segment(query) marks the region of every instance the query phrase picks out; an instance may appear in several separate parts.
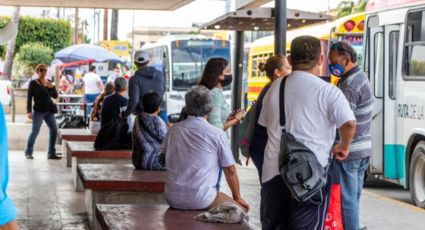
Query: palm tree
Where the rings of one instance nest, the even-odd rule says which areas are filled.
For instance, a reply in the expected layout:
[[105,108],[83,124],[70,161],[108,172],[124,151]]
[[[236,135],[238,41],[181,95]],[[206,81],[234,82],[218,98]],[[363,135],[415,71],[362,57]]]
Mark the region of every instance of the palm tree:
[[[11,80],[12,70],[13,62],[15,54],[15,48],[16,38],[17,36],[14,37],[14,38],[9,41],[7,45],[5,59],[3,72],[4,74],[4,78],[10,80]],[[15,7],[14,10],[11,20],[16,24],[19,24],[20,7]]]
[[111,29],[110,40],[118,40],[118,23],[119,13],[118,9],[112,9],[111,24]]

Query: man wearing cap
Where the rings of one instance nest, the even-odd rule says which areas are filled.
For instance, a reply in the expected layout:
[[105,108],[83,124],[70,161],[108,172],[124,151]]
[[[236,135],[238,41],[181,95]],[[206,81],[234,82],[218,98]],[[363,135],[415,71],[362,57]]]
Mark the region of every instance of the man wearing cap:
[[[131,114],[137,114],[143,112],[143,107],[141,102],[144,94],[150,91],[154,91],[158,93],[163,99],[164,97],[165,86],[164,81],[164,76],[162,72],[153,67],[148,66],[149,60],[147,53],[144,51],[136,51],[134,58],[135,65],[137,66],[137,70],[134,75],[129,81],[129,100],[127,109],[125,115],[127,116]],[[161,107],[161,111],[160,116],[167,124],[168,120],[165,111],[164,103]]]
[[119,77],[115,79],[114,83],[115,93],[105,98],[102,104],[101,111],[101,117],[100,115],[101,123],[101,127],[108,123],[112,121],[118,121],[121,117],[121,112],[125,111],[127,107],[128,100],[124,97],[126,93],[127,89],[127,81],[124,77]]
[[[344,230],[359,230],[359,202],[363,186],[365,172],[368,168],[369,164],[369,159],[372,154],[371,125],[372,124],[373,104],[374,97],[372,91],[368,78],[361,68],[357,66],[357,54],[351,45],[344,41],[335,42],[330,48],[329,57],[329,69],[331,73],[339,79],[337,85],[341,90],[348,101],[357,121],[356,132],[349,150],[349,155],[345,160],[335,162],[332,169],[334,179],[340,182],[341,188],[341,195],[342,217]],[[337,138],[338,143],[340,138]]]

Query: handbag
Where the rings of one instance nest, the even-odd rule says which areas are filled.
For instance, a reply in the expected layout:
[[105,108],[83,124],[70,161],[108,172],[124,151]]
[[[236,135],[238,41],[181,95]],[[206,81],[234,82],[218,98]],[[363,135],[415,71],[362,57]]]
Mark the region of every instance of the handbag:
[[280,125],[283,127],[281,137],[279,160],[279,168],[280,174],[284,182],[291,194],[292,198],[300,202],[304,202],[308,200],[319,191],[322,187],[326,185],[327,177],[327,167],[325,168],[321,165],[316,156],[304,143],[297,141],[295,137],[291,133],[287,132],[285,126],[286,122],[284,98],[284,92],[286,81],[288,77],[284,77],[281,82],[279,96],[280,118]]
[[242,124],[242,126],[239,139],[240,147],[241,152],[243,156],[248,157],[250,156],[249,149],[250,146],[252,142],[255,126],[256,105],[257,104],[253,104],[250,109],[249,109],[245,115],[245,119],[243,119]]

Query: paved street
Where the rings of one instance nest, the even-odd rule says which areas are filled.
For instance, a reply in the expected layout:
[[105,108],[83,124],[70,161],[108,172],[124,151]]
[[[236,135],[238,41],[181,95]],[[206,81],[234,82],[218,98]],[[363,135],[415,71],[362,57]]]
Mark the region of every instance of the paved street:
[[[47,161],[45,152],[37,152],[33,161],[25,159],[21,151],[10,151],[9,156],[11,177],[8,191],[18,209],[18,222],[22,229],[40,230],[61,229],[74,230],[87,229],[84,206],[84,194],[73,192],[73,188],[70,169],[65,167],[63,161]],[[381,182],[375,185],[366,188],[361,202],[361,221],[371,230],[400,230],[404,229],[415,230],[425,229],[425,211],[406,203],[409,193],[394,185]],[[252,166],[248,167],[239,167],[238,172],[241,182],[241,188],[243,196],[251,205],[252,210],[250,214],[251,221],[256,227],[260,226],[259,213],[259,204],[260,196],[258,178],[256,171]],[[223,179],[223,191],[229,192]]]

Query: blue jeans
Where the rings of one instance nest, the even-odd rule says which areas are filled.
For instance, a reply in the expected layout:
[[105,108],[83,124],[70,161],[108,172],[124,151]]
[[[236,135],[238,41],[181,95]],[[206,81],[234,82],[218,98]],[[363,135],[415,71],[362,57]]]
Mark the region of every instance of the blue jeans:
[[[85,100],[86,104],[92,104],[94,103],[96,99],[99,94],[85,94]],[[86,116],[90,117],[90,115],[93,105],[87,105],[87,112]]]
[[364,180],[364,176],[369,164],[369,157],[360,159],[348,161],[343,161],[341,162],[337,161],[332,165],[337,168],[334,171],[334,177],[339,177],[341,189],[342,215],[344,230],[359,230],[359,202],[363,186]]
[[39,133],[43,120],[44,120],[49,128],[49,140],[48,157],[52,156],[56,154],[55,146],[57,134],[58,130],[56,120],[53,113],[49,112],[39,112],[33,111],[32,116],[32,130],[28,140],[27,147],[25,153],[27,155],[31,155],[33,154],[33,150],[34,144]]

